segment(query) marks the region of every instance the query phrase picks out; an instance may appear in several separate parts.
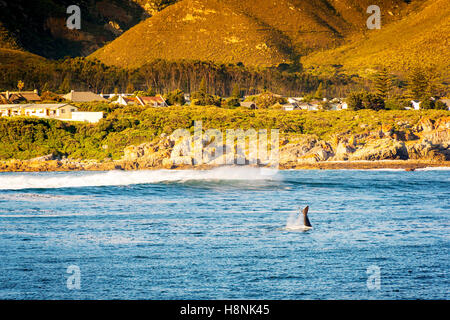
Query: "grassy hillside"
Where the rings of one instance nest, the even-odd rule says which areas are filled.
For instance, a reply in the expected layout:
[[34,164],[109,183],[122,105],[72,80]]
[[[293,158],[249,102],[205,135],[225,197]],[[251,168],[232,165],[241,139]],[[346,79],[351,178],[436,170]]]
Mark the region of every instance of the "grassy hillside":
[[[42,0],[36,1],[17,0],[13,1],[0,1],[0,47],[5,48],[21,49],[50,58],[61,58],[65,56],[79,56],[88,55],[102,46],[107,42],[112,40],[148,16],[140,5],[134,2],[126,0],[82,0],[78,1],[64,0]],[[66,12],[68,5],[77,4],[81,9],[81,30],[69,30],[66,26],[66,21],[69,16]]]
[[[315,0],[311,1],[289,0],[272,1],[268,0],[183,0],[167,8],[131,29],[113,42],[91,55],[105,63],[130,68],[136,68],[152,60],[159,58],[170,60],[188,59],[193,60],[210,60],[222,63],[233,63],[242,62],[247,65],[267,66],[296,61],[298,57],[314,50],[333,47],[343,42],[346,37],[365,28],[366,10],[373,0]],[[383,0],[377,2],[390,14],[386,14],[386,22],[398,19],[407,5],[404,0]]]
[[373,72],[373,68],[380,67],[385,67],[392,71],[403,73],[417,66],[427,67],[434,66],[444,75],[450,76],[450,53],[449,49],[450,43],[450,2],[446,0],[430,0],[400,21],[384,26],[379,30],[368,31],[362,36],[354,37],[351,42],[336,49],[316,53],[304,58],[302,62],[308,68],[314,68],[320,72],[335,72],[331,65],[343,65],[344,70],[349,73],[369,74]]

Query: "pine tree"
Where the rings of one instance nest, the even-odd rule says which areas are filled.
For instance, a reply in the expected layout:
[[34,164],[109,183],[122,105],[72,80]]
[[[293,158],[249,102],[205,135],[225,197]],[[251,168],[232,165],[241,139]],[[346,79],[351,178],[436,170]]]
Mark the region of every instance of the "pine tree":
[[126,93],[133,93],[135,91],[134,86],[130,81],[127,85],[126,89]]
[[236,83],[233,88],[232,95],[232,97],[240,99],[241,97],[241,92],[240,88]]
[[386,99],[390,97],[390,93],[393,87],[391,75],[388,72],[386,68],[384,68],[377,72],[375,76],[375,86],[376,94],[383,99]]
[[199,88],[199,92],[205,93],[206,95],[207,90],[206,81],[204,77],[203,77],[200,83]]
[[415,68],[411,73],[408,80],[408,90],[410,95],[412,99],[416,99],[419,100],[423,98],[424,96],[428,95],[429,84],[429,80],[425,72],[422,68]]
[[156,94],[155,89],[154,91],[153,87],[149,86],[147,90],[144,94],[147,96],[155,96]]
[[317,99],[323,99],[324,95],[323,83],[321,81],[315,93],[314,97]]
[[71,81],[70,76],[66,75],[63,81],[59,87],[59,91],[63,93],[65,93],[70,92],[71,88]]

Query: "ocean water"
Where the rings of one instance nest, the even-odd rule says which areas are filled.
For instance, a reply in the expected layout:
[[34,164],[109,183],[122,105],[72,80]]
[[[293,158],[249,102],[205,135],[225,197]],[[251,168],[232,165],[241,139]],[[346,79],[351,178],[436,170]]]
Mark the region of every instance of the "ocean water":
[[[36,173],[0,173],[0,299],[450,299],[449,261],[450,237],[450,170],[426,170],[407,172],[398,170],[262,171],[258,169],[241,167],[201,171],[172,171]],[[304,232],[295,229],[298,209],[310,205],[309,217],[314,229]],[[68,272],[69,265],[79,267],[79,273]],[[75,278],[80,279],[79,288],[70,286]]]

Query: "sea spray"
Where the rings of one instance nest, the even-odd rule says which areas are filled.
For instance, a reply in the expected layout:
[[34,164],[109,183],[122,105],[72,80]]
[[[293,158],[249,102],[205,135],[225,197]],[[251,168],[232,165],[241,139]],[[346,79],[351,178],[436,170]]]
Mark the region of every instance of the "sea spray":
[[263,169],[252,167],[222,167],[209,170],[152,170],[130,171],[87,172],[53,173],[22,173],[0,174],[0,190],[40,189],[57,188],[82,187],[111,186],[121,186],[141,184],[151,184],[165,182],[210,181],[233,180],[241,181],[264,180],[272,180],[277,179],[276,174],[277,170]]
[[291,213],[287,220],[285,229],[286,228],[288,230],[298,229],[304,227],[303,220],[303,216],[297,212],[295,213]]

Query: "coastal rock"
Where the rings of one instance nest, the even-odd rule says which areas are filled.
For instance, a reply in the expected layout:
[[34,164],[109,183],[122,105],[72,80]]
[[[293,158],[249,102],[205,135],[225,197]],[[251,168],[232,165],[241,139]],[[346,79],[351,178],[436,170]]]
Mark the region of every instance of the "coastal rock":
[[334,156],[334,153],[332,148],[330,144],[326,142],[322,141],[320,141],[317,145],[308,151],[304,156],[300,157],[299,162],[308,162],[306,163],[315,162],[325,161],[327,160]]
[[146,167],[154,166],[158,165],[162,165],[162,161],[166,158],[170,158],[170,155],[175,142],[168,137],[164,137],[164,138],[160,140],[142,144],[138,146],[133,145],[129,146],[124,149],[124,154],[121,160],[125,162],[142,163]]
[[347,143],[343,141],[341,141],[336,148],[335,155],[333,160],[340,161],[348,160],[350,154],[352,154],[355,150],[354,148]]
[[316,146],[317,140],[314,138],[308,137],[302,140],[284,146],[280,148],[280,163],[296,162],[301,158],[305,156],[308,152]]
[[434,125],[432,121],[428,118],[421,118],[416,126],[416,130],[419,132],[430,132],[434,130]]
[[450,152],[448,152],[448,148],[442,148],[438,145],[432,144],[429,140],[424,140],[419,143],[412,144],[407,146],[408,155],[410,159],[425,160],[441,161],[445,161],[446,159],[450,159]]
[[443,145],[446,144],[446,145],[450,144],[450,117],[445,117],[447,118],[442,118],[436,121],[433,126],[434,130],[427,130],[423,132],[422,136],[423,138],[428,140],[433,144],[439,144]]
[[58,158],[53,154],[54,153],[50,154],[34,158],[33,158],[27,161],[34,162],[43,162],[52,160],[56,160]]
[[368,141],[362,148],[357,149],[354,153],[350,155],[348,160],[356,161],[359,160],[369,160],[373,161],[378,160],[404,160],[408,159],[408,152],[404,142],[397,141],[390,138],[383,138],[385,139],[372,140]]

